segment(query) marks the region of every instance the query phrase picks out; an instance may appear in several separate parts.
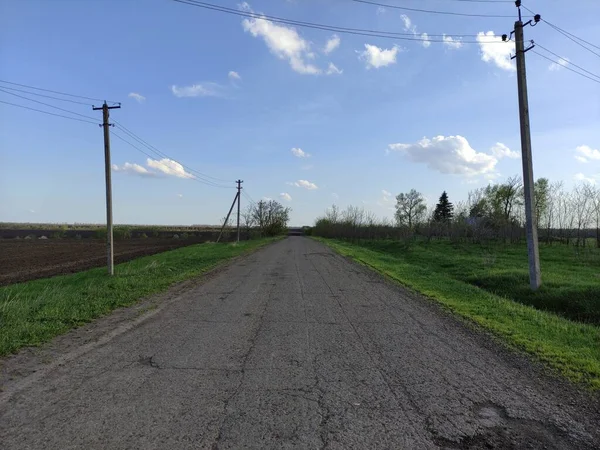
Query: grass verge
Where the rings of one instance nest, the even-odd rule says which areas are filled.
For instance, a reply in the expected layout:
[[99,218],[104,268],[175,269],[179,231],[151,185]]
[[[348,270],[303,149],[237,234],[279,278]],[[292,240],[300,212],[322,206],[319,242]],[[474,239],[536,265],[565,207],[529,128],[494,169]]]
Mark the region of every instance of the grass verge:
[[337,252],[370,267],[396,281],[437,301],[450,310],[503,338],[505,342],[536,356],[542,361],[572,381],[582,383],[596,390],[600,390],[600,327],[571,321],[563,317],[525,305],[487,291],[482,288],[451,276],[447,273],[434,267],[419,265],[408,262],[401,256],[339,241],[316,238]]
[[0,288],[0,356],[12,353],[22,347],[38,345],[58,335],[108,313],[117,308],[131,305],[143,297],[163,291],[173,284],[196,277],[229,259],[247,253],[274,241],[274,239],[262,239],[242,242],[238,244],[203,244],[186,247],[137,259],[115,266],[115,277],[108,277],[104,267],[78,273],[11,285]]

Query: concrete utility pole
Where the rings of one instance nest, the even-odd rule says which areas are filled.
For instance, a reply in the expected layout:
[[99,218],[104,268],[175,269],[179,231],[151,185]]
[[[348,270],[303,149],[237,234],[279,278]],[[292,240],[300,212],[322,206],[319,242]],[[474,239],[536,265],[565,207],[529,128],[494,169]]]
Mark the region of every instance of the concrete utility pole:
[[243,180],[238,180],[236,181],[237,185],[237,236],[237,241],[239,244],[240,238],[240,211],[241,191],[241,185],[243,182]]
[[[525,53],[535,46],[533,44],[525,50],[524,43],[524,26],[532,24],[532,19],[523,24],[520,10],[521,0],[515,2],[519,12],[519,20],[515,22],[514,30],[516,45],[516,54],[512,59],[516,58],[520,120],[521,147],[522,151],[523,180],[525,204],[526,226],[529,265],[530,283],[531,289],[535,291],[541,286],[541,273],[539,257],[539,247],[536,215],[534,205],[534,181],[532,162],[532,156],[528,99],[526,75]],[[536,14],[533,20],[536,25],[541,18]],[[505,34],[502,40],[506,40]]]
[[103,114],[103,123],[102,125],[104,133],[105,172],[106,196],[107,224],[107,263],[109,275],[114,275],[114,269],[113,260],[114,256],[113,243],[113,226],[112,203],[111,163],[110,148],[109,115],[109,109],[120,109],[120,105],[109,107],[105,101],[102,107],[93,107],[93,110],[102,110]]
[[224,223],[220,231],[220,233],[217,240],[217,244],[219,242],[223,232],[227,224],[231,213],[235,205],[236,201],[238,201],[239,197],[239,189],[237,194],[236,192],[236,195],[233,202],[227,215]]

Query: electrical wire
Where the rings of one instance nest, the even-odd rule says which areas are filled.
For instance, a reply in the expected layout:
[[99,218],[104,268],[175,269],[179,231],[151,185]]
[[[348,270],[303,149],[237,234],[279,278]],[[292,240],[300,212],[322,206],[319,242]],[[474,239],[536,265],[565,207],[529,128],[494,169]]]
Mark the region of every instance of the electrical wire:
[[[8,84],[27,88],[57,94],[71,97],[78,98],[95,101],[103,102],[105,100],[94,98],[87,97],[63,92],[46,89],[28,85],[12,82],[4,80],[0,80],[0,83],[4,83]],[[120,102],[108,101],[110,103],[116,104]]]
[[77,121],[88,123],[92,124],[97,125],[97,122],[93,122],[86,120],[76,118],[63,115],[37,109],[26,106],[0,100],[0,104],[1,103],[22,108],[42,113],[50,115],[64,118]]
[[558,58],[566,62],[570,65],[577,68],[586,73],[590,75],[599,79],[600,79],[600,75],[598,75],[585,69],[578,65],[572,62],[567,58],[561,56],[553,52],[536,42],[535,45],[540,48]]
[[[571,68],[567,65],[568,66],[562,66],[561,64],[562,67],[575,73],[590,80],[600,84],[600,80],[597,80],[576,70]],[[533,53],[547,60],[556,64],[560,64],[559,62],[552,59],[534,50],[531,50]]]
[[507,15],[485,14],[462,13],[447,11],[428,10],[424,9],[406,7],[381,3],[368,0],[349,0],[358,3],[373,5],[386,8],[396,9],[414,12],[418,12],[434,14],[459,16],[474,17],[501,18],[511,18],[515,15]]
[[[600,50],[600,46],[596,45],[569,32],[559,27],[543,18],[541,20],[552,28],[556,31],[583,48],[595,55],[600,57],[600,53],[598,53],[584,45],[582,42],[595,48]],[[521,5],[524,9],[533,14],[533,11],[526,7],[527,6]]]
[[[111,130],[111,135],[116,137],[138,151],[150,158],[154,158],[155,156],[150,154],[129,141],[118,134]],[[234,188],[231,186],[223,186],[211,183],[196,177],[191,178],[191,179],[200,183],[206,185],[213,187],[224,188]],[[186,167],[182,165],[182,167]]]
[[[396,32],[344,27],[300,21],[262,14],[258,14],[253,12],[243,11],[211,4],[195,0],[172,0],[176,2],[205,9],[248,18],[265,20],[276,23],[334,32],[345,34],[383,38],[396,40],[441,43],[448,42],[443,39],[429,39],[430,36],[444,37],[476,37],[479,35],[451,34],[431,34],[427,33],[427,38],[416,37],[413,33],[402,33]],[[482,42],[476,41],[469,41],[461,40],[460,42],[466,44],[479,44]],[[500,41],[490,41],[484,43],[504,43]]]
[[2,86],[2,89],[8,89],[8,90],[20,92],[41,97],[48,98],[56,100],[68,102],[76,104],[84,105],[89,106],[93,106],[92,103],[87,103],[74,100],[56,97],[29,91],[21,89],[8,87],[6,86]]
[[17,97],[43,105],[49,107],[65,112],[82,117],[87,119],[94,120],[95,120],[95,118],[90,116],[88,116],[81,114],[62,108],[43,102],[23,96],[0,88],[0,92],[3,92]]
[[252,204],[256,204],[256,203],[248,193],[244,190],[242,190],[242,193],[246,199],[247,200]]
[[[138,142],[161,157],[173,160],[173,158],[151,145],[140,137],[116,121],[113,121],[118,128],[125,133],[130,137]],[[192,168],[182,165],[186,169],[190,172],[195,174],[200,177],[205,179],[208,183],[212,183],[216,185],[215,181],[218,182],[230,182],[230,180],[214,177],[210,175],[205,174]]]

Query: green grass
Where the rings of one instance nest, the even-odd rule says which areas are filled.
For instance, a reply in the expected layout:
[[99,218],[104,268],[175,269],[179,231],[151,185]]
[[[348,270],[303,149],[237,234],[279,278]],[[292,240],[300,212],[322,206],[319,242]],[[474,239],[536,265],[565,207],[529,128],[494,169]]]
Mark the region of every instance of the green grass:
[[[545,363],[571,380],[584,383],[596,390],[600,390],[600,326],[570,320],[560,315],[530,306],[543,307],[545,302],[550,302],[552,310],[560,305],[579,311],[590,311],[587,316],[597,314],[599,299],[600,266],[596,252],[575,255],[573,248],[547,247],[541,248],[541,263],[546,287],[536,294],[528,292],[526,248],[522,246],[493,247],[457,246],[447,243],[416,244],[408,247],[399,242],[381,241],[370,241],[355,245],[340,241],[319,239],[341,254],[352,258],[437,301],[452,311],[501,337],[509,344],[535,355]],[[569,301],[578,306],[568,305]]]
[[115,277],[109,277],[104,267],[70,275],[60,276],[7,286],[0,288],[0,356],[12,353],[22,347],[38,345],[58,335],[108,313],[117,308],[131,305],[143,297],[163,291],[173,284],[198,276],[230,258],[249,252],[273,241],[273,238],[260,240],[244,241],[239,244],[203,244],[186,247],[134,260],[115,266]]

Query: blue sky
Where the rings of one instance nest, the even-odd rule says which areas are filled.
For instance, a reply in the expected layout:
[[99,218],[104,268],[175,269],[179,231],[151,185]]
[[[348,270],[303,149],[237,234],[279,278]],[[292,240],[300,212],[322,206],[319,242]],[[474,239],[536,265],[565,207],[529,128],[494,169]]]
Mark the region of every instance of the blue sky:
[[[256,0],[243,5],[234,1],[212,1],[223,6],[294,19],[346,27],[406,32],[424,40],[423,34],[467,35],[462,42],[399,41],[288,26],[215,12],[166,0],[0,0],[0,79],[58,91],[122,102],[122,109],[111,111],[111,117],[180,164],[227,181],[231,188],[208,187],[176,164],[154,155],[152,159],[113,137],[112,144],[114,215],[116,223],[173,224],[213,224],[225,215],[235,193],[233,180],[242,178],[247,193],[255,200],[272,197],[291,207],[293,224],[309,224],[330,205],[362,205],[382,217],[392,217],[393,195],[416,188],[433,203],[444,189],[454,202],[465,199],[469,190],[521,173],[516,77],[506,44],[477,44],[478,32],[510,33],[514,18],[460,17],[408,12],[341,0]],[[103,131],[97,126],[0,104],[0,221],[63,222],[100,222],[105,221]],[[535,176],[564,181],[567,187],[580,180],[600,181],[600,86],[530,52],[527,61]],[[568,2],[531,0],[523,3],[556,25],[591,42],[600,44],[600,3],[594,0]],[[600,75],[600,59],[542,23],[525,31],[528,38],[587,70]],[[463,3],[446,0],[379,0],[383,3],[448,11],[515,15],[513,3]],[[61,102],[11,91],[89,116],[102,118],[88,106]],[[0,100],[59,112],[0,91]],[[539,47],[535,50],[557,60]],[[0,83],[2,89],[17,86]],[[116,127],[113,132],[128,137]]]

